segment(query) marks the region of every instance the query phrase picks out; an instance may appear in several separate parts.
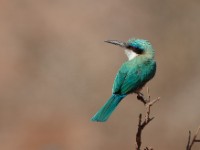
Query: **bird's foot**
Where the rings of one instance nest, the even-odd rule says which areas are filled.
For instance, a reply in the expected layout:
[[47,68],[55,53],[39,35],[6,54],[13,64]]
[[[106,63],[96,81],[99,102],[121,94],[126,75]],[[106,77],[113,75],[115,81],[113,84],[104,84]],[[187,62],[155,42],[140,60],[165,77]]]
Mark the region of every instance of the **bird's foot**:
[[137,94],[137,99],[143,103],[145,106],[147,102],[147,100],[145,98],[143,93],[139,92]]
[[[137,92],[137,99],[143,103],[144,105],[149,106],[147,105],[152,105],[151,102],[152,104],[151,99],[149,91],[149,89],[147,86],[147,98],[145,98],[144,94],[140,92]],[[161,98],[156,98],[159,99]],[[153,101],[154,101],[154,100],[153,99]]]

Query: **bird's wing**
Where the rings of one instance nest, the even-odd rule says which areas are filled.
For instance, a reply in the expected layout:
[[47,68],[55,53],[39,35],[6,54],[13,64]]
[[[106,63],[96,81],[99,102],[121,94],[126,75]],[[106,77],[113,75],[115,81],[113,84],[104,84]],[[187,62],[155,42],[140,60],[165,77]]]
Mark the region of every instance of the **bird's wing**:
[[131,66],[131,70],[129,64],[126,63],[122,65],[118,72],[114,81],[112,92],[115,94],[127,94],[137,89],[137,88],[140,84],[139,85],[140,81],[140,77],[139,72],[140,72],[140,68]]
[[149,61],[145,63],[139,65],[130,61],[126,62],[125,62],[119,70],[117,74],[113,85],[113,89],[112,90],[114,94],[120,94],[125,95],[130,93],[135,92],[144,86],[146,82],[147,82],[155,75],[156,69],[156,65],[155,61]]
[[121,94],[121,88],[125,80],[128,73],[128,71],[124,66],[123,64],[122,66],[119,70],[115,78],[112,90],[112,93],[117,94]]

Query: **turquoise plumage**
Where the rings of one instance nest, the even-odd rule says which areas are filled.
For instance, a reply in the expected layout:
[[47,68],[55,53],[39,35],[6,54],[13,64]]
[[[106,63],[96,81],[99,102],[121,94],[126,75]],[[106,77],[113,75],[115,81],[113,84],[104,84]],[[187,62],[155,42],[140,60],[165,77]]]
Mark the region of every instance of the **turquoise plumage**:
[[108,101],[107,99],[107,101],[104,105],[95,115],[91,120],[91,121],[104,122],[106,121],[118,105],[120,102],[126,95],[112,94],[112,95]]
[[140,91],[145,84],[151,79],[154,77],[156,70],[156,63],[154,59],[154,51],[151,45],[148,41],[140,39],[131,39],[127,41],[129,42],[121,42],[113,40],[107,41],[106,42],[113,44],[118,45],[127,49],[127,55],[129,58],[129,60],[122,64],[115,78],[112,90],[112,95],[110,98],[98,112],[92,117],[91,121],[104,122],[106,121],[118,105],[122,99],[128,95],[128,94],[133,93],[140,94]]

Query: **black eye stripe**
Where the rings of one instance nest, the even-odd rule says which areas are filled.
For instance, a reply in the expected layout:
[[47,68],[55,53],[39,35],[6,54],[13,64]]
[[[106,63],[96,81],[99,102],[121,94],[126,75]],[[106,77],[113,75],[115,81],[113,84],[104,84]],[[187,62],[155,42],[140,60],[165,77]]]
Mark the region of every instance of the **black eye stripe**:
[[143,52],[143,50],[141,49],[130,46],[127,46],[127,49],[129,49],[133,51],[138,54],[142,54]]

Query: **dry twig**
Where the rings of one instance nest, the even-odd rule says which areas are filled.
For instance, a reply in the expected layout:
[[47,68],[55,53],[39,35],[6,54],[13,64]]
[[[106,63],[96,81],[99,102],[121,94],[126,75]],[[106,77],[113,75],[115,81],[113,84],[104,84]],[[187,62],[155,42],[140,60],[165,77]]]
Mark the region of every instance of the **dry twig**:
[[198,134],[200,130],[200,126],[199,126],[191,142],[191,131],[189,131],[188,143],[187,144],[186,150],[191,150],[193,145],[194,145],[195,142],[200,142],[200,139],[196,139]]
[[[147,88],[147,91],[148,97],[146,100],[144,97],[140,92],[137,97],[139,101],[141,101],[146,107],[146,113],[144,121],[142,121],[142,114],[139,115],[138,128],[136,135],[136,150],[140,150],[141,148],[142,141],[140,140],[142,140],[141,136],[142,132],[146,125],[148,125],[154,118],[155,117],[150,117],[150,109],[152,105],[153,107],[153,103],[154,104],[161,98],[159,97],[151,101],[149,93],[149,88]],[[149,148],[147,147],[143,150],[153,150],[153,148]]]

